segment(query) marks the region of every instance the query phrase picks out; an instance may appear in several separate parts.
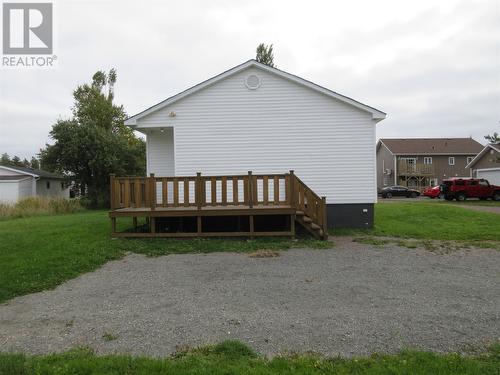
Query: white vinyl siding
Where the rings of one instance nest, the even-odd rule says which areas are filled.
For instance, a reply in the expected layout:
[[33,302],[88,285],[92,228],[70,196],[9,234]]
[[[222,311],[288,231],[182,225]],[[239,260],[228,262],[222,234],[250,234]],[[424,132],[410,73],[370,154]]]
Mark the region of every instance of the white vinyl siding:
[[[206,175],[235,174],[245,174],[251,169],[255,174],[272,173],[284,173],[291,169],[318,194],[326,196],[328,203],[372,203],[376,202],[375,133],[375,122],[372,118],[372,114],[256,67],[250,67],[138,120],[138,129],[147,133],[153,128],[153,136],[148,135],[148,173],[153,172],[159,175],[194,175],[198,170]],[[260,88],[252,91],[245,87],[245,78],[251,74],[257,74],[261,80]],[[175,151],[169,138],[157,137],[161,127],[175,127]],[[176,117],[168,117],[171,111],[176,113]]]
[[19,181],[0,181],[0,203],[16,203],[19,197]]
[[30,177],[19,182],[19,199],[21,199],[32,196],[33,194],[33,177]]
[[59,198],[69,198],[69,188],[61,184],[61,183],[65,181],[58,179],[53,179],[41,178],[36,181],[36,192],[37,196]]
[[147,133],[147,174],[154,173],[158,176],[175,176],[174,149],[174,132],[172,128],[163,128],[163,132],[158,128]]

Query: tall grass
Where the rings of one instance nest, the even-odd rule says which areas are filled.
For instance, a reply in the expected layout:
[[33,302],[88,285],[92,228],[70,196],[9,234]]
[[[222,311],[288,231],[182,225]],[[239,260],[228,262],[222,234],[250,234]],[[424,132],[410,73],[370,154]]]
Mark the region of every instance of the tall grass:
[[84,209],[78,200],[73,199],[38,197],[31,197],[20,200],[16,204],[9,203],[0,203],[0,220],[24,217],[65,213],[73,213]]

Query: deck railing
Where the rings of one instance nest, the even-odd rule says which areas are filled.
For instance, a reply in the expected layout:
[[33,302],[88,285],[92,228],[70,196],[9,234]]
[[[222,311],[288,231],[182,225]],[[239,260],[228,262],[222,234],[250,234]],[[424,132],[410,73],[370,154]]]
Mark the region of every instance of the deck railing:
[[152,210],[159,208],[191,207],[200,210],[204,207],[237,206],[246,206],[250,208],[257,206],[271,206],[275,205],[288,206],[302,212],[309,217],[326,232],[326,199],[319,196],[292,172],[284,174],[254,174],[250,171],[245,175],[211,176],[202,176],[200,172],[195,176],[157,177],[153,174],[148,177],[110,177],[110,200],[111,210],[126,208],[146,208]]
[[408,162],[407,160],[398,160],[397,169],[399,175],[433,175],[434,171],[433,165],[429,164]]

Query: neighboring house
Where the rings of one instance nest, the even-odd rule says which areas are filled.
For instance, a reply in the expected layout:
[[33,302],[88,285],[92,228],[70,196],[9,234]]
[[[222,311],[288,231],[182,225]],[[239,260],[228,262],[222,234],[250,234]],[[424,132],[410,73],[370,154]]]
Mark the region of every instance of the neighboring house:
[[487,144],[479,154],[466,166],[472,170],[472,176],[474,177],[487,179],[491,184],[500,185],[500,144]]
[[375,153],[376,123],[387,117],[385,113],[296,76],[249,59],[244,63],[165,100],[126,120],[125,124],[147,136],[147,173],[153,173],[157,176],[190,176],[200,172],[205,175],[245,174],[251,170],[255,174],[285,173],[292,169],[313,191],[327,199],[329,226],[349,226],[368,227],[373,224],[373,206],[377,199]]
[[42,170],[14,166],[8,165],[9,166],[0,165],[0,202],[7,203],[14,203],[23,198],[35,196],[69,198],[69,190],[62,176]]
[[380,139],[377,145],[377,188],[381,189],[387,186],[400,185],[419,189],[429,186],[439,185],[443,179],[454,177],[467,177],[471,175],[471,171],[467,166],[483,148],[481,144],[471,138],[409,138],[407,139]]

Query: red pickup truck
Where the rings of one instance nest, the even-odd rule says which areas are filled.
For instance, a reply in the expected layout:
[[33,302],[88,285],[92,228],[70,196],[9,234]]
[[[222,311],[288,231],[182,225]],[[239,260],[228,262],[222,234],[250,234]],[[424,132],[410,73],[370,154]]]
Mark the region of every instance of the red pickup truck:
[[490,185],[488,181],[484,179],[464,178],[454,178],[450,179],[444,180],[440,187],[441,193],[444,194],[444,198],[448,200],[456,199],[458,201],[463,201],[469,198],[478,198],[482,200],[490,198],[496,201],[500,201],[500,186]]

